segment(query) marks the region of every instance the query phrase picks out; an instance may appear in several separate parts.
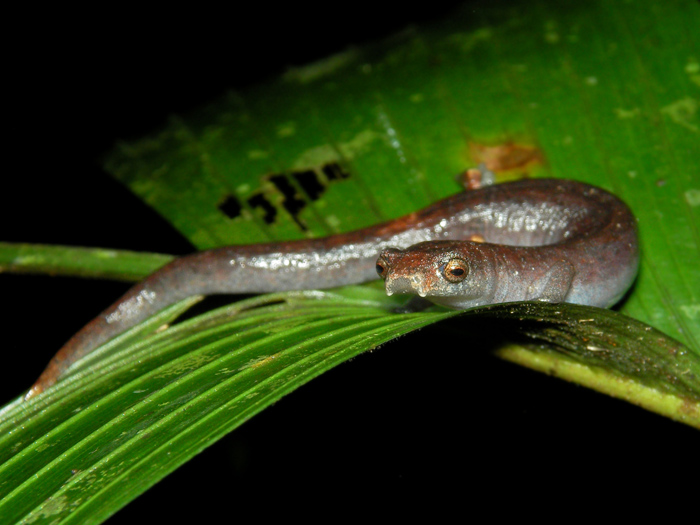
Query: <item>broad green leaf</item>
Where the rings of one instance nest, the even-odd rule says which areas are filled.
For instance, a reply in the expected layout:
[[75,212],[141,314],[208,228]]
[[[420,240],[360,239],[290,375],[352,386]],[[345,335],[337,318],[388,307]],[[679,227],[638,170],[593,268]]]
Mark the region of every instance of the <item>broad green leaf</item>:
[[[541,305],[526,303],[493,306],[480,311],[393,315],[388,308],[380,289],[351,289],[343,295],[319,292],[272,295],[246,300],[195,318],[144,338],[128,333],[103,348],[57,388],[27,402],[10,405],[0,414],[0,513],[7,522],[65,519],[67,523],[103,519],[182,463],[285,394],[337,364],[398,335],[449,317],[479,315],[521,325],[519,329],[574,356],[563,361],[562,375],[577,378],[591,373],[590,362],[603,365],[594,375],[604,383],[612,383],[646,407],[672,416],[680,406],[690,407],[700,399],[700,386],[695,378],[700,369],[680,344],[637,322],[606,312],[602,322],[588,318],[599,309],[569,305]],[[171,308],[150,322],[150,331],[191,305],[192,301]],[[688,412],[684,421],[700,427],[700,411]],[[552,348],[535,350],[534,355],[546,362]],[[503,352],[522,352],[518,348],[504,347]],[[653,345],[638,340],[640,331]],[[665,377],[674,377],[672,382],[659,381]]]
[[[352,51],[297,70],[252,92],[235,94],[141,142],[122,145],[109,162],[109,169],[199,247],[301,237],[346,231],[409,212],[457,190],[453,176],[479,161],[479,147],[513,142],[538,148],[541,159],[514,172],[576,179],[600,185],[623,197],[639,218],[643,257],[638,283],[618,313],[568,305],[506,304],[463,313],[435,311],[402,316],[391,312],[396,303],[374,285],[330,292],[275,295],[250,299],[177,324],[154,335],[154,328],[172,321],[196,299],[174,307],[87,357],[61,385],[28,403],[13,402],[0,412],[0,515],[9,522],[103,520],[182,463],[285,394],[338,363],[397,336],[446,318],[478,316],[535,339],[539,344],[506,345],[497,352],[505,358],[604,391],[696,427],[700,425],[700,297],[699,181],[697,176],[700,84],[699,41],[700,7],[694,2],[599,2],[533,2],[523,12],[492,6],[475,16],[467,10],[438,25],[409,32],[401,40]],[[22,247],[22,257],[12,256],[14,246],[1,246],[2,267],[44,265],[52,271],[85,273],[83,269],[46,254],[45,248]],[[114,266],[96,264],[99,252],[82,258],[89,273],[135,278],[157,265],[150,255]]]
[[406,34],[403,41],[350,52],[297,70],[251,93],[233,94],[187,120],[177,119],[161,133],[140,142],[122,145],[107,167],[200,248],[343,232],[405,214],[459,190],[453,176],[476,163],[474,145],[497,145],[512,142],[538,147],[546,163],[520,169],[532,175],[575,179],[602,186],[625,199],[639,219],[643,261],[635,289],[620,311],[659,329],[700,352],[700,190],[697,167],[699,161],[700,99],[697,22],[700,16],[697,2],[679,0],[672,2],[534,2],[527,10],[487,9],[475,15],[468,10],[441,25]]

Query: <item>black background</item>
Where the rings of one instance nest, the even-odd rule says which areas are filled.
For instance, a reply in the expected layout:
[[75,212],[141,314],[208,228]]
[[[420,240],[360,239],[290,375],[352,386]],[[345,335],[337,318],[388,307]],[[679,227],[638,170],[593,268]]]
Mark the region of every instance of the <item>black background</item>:
[[[420,507],[465,515],[476,509],[493,514],[562,502],[596,509],[604,500],[631,490],[637,498],[671,489],[680,474],[698,472],[698,432],[630,405],[493,358],[477,339],[492,339],[490,328],[478,323],[453,326],[435,326],[354,359],[306,385],[251,420],[120,511],[109,523],[140,522],[155,516],[165,522],[196,516],[202,521],[229,517],[233,522],[241,511],[263,518],[324,513],[331,502],[335,512],[390,512],[396,516]],[[147,14],[137,11],[45,11],[9,18],[12,39],[4,54],[5,166],[1,189],[0,226],[1,240],[109,247],[183,254],[192,250],[188,242],[101,170],[99,162],[117,139],[136,138],[163,124],[170,114],[182,114],[216,98],[230,88],[246,88],[285,70],[450,12],[454,2],[416,8],[363,4],[306,8],[263,5],[208,12],[200,8]],[[0,386],[3,403],[26,390],[61,343],[128,288],[120,283],[37,276],[0,275],[4,346]]]

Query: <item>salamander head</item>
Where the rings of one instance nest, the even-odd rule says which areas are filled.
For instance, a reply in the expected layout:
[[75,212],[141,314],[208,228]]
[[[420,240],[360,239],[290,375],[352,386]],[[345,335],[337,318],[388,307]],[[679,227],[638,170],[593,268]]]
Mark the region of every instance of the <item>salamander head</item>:
[[456,308],[466,308],[483,303],[482,299],[493,279],[491,265],[478,243],[465,241],[431,241],[413,245],[405,250],[389,249],[382,251],[377,261],[377,273],[385,280],[386,294],[416,294],[435,303]]

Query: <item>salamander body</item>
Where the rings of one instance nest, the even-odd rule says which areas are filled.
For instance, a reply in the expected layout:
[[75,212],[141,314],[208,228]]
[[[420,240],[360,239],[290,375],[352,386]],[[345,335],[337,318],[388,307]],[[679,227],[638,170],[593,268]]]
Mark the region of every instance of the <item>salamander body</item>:
[[565,301],[608,308],[620,299],[631,285],[637,273],[638,253],[636,222],[628,207],[611,193],[583,183],[556,179],[532,179],[484,187],[451,196],[419,211],[379,225],[317,239],[224,247],[180,257],[143,280],[78,332],[56,354],[25,397],[30,398],[54,384],[78,359],[169,305],[193,295],[279,292],[289,290],[330,288],[377,279],[377,273],[386,280],[387,293],[412,293],[448,307],[463,308],[493,303],[526,300]]

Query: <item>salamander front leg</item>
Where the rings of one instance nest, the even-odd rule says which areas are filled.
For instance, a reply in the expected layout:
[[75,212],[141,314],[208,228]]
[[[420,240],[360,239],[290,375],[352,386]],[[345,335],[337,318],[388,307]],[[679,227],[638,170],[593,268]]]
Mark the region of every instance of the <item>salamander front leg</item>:
[[554,303],[560,303],[564,301],[570,290],[575,273],[575,267],[569,261],[563,260],[554,264],[547,272],[540,282],[532,285],[528,291],[532,300],[536,300]]

